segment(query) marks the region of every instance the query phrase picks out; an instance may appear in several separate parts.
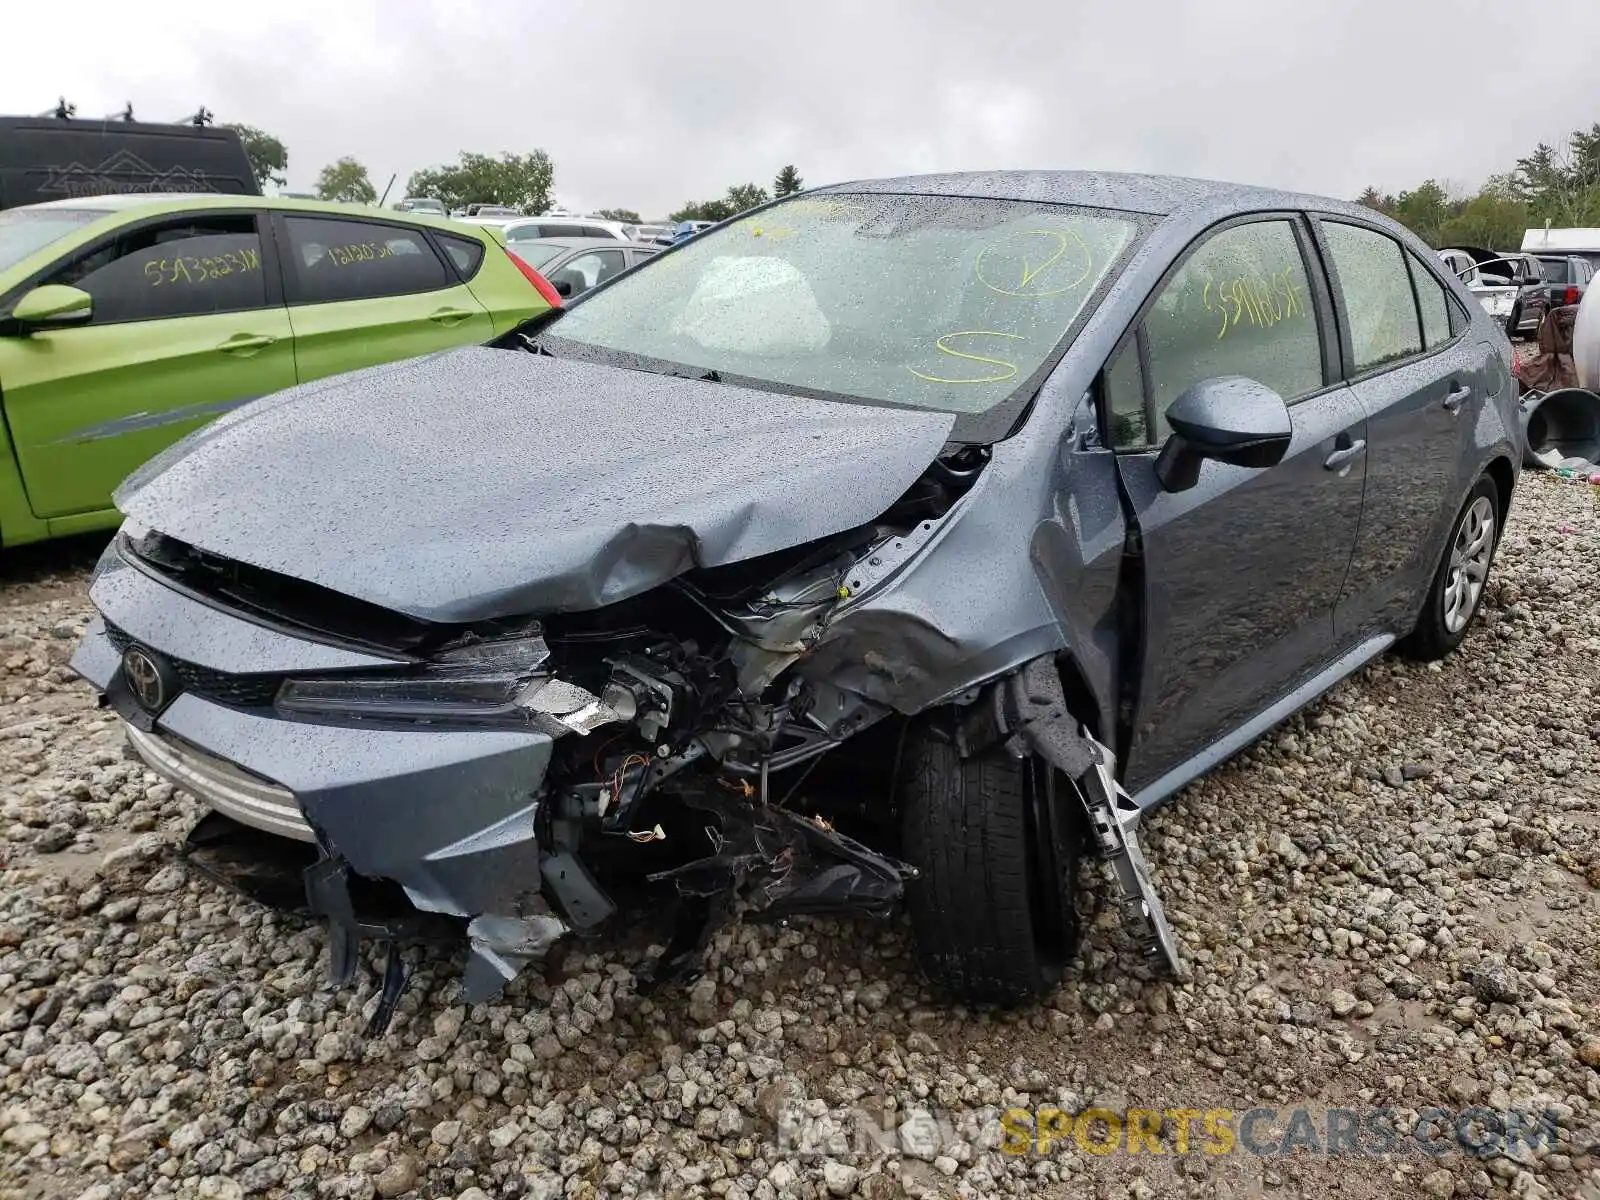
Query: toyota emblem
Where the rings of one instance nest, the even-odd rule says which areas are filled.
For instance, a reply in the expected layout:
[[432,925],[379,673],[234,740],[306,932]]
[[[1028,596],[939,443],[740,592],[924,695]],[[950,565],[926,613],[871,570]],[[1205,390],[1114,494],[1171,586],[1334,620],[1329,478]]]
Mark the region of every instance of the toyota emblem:
[[131,692],[141,706],[152,713],[157,712],[163,707],[167,699],[167,688],[163,672],[151,654],[138,646],[127,648],[122,657],[123,672]]

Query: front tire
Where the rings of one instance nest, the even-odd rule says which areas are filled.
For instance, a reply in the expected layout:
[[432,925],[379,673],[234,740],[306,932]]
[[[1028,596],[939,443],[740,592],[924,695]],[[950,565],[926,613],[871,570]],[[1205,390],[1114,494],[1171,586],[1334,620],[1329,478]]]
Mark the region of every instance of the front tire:
[[1081,825],[1062,828],[1062,813],[1073,811],[1048,781],[1048,768],[1031,760],[1019,762],[998,749],[965,760],[934,729],[921,724],[907,735],[900,792],[904,855],[920,874],[906,889],[919,965],[934,985],[968,1003],[1014,1006],[1048,995],[1059,982],[1076,940],[1076,914],[1071,906]]
[[1400,648],[1407,657],[1420,661],[1435,661],[1448,655],[1460,644],[1480,607],[1500,532],[1498,494],[1494,481],[1486,476],[1478,480],[1452,527],[1441,561],[1428,592],[1418,624]]

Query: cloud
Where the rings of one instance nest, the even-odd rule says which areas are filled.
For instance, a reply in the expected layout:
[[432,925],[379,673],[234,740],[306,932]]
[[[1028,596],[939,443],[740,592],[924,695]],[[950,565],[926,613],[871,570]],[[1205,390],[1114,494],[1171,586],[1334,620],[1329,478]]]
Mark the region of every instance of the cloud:
[[395,198],[411,171],[453,159],[459,151],[549,151],[561,200],[589,207],[623,205],[654,215],[746,180],[766,184],[784,163],[795,162],[809,184],[906,172],[1011,167],[1086,167],[1194,174],[1350,196],[1369,183],[1396,190],[1431,176],[1469,187],[1544,141],[1600,120],[1600,71],[1561,50],[1593,22],[1592,0],[1545,0],[1532,18],[1477,0],[1349,0],[1341,6],[1267,6],[1256,0],[1085,0],[1077,4],[900,0],[746,3],[706,0],[689,10],[543,3],[287,0],[249,10],[187,0],[86,0],[66,10],[31,4],[7,15],[9,43],[51,51],[11,56],[0,82],[0,112],[42,112],[63,92],[87,115],[113,112],[130,100],[141,117],[177,119],[204,103],[222,119],[267,128],[289,146],[291,187],[307,189],[322,166],[348,153],[366,163],[379,190],[396,173]]

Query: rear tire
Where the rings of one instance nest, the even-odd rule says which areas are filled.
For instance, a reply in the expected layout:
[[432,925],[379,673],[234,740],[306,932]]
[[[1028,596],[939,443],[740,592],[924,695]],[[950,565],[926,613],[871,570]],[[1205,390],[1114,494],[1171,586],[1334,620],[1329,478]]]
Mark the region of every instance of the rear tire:
[[1477,482],[1452,526],[1437,570],[1430,587],[1415,629],[1398,647],[1406,657],[1419,661],[1433,661],[1444,658],[1460,644],[1478,613],[1501,531],[1498,489],[1492,479],[1485,475]]
[[1030,760],[1020,762],[999,750],[963,760],[951,743],[925,724],[910,731],[904,753],[900,792],[904,854],[921,875],[906,888],[919,965],[935,985],[968,1003],[1012,1006],[1038,999],[1058,985],[1076,939],[1076,917],[1071,905],[1081,826],[1051,830],[1061,811],[1071,811],[1069,796],[1059,794],[1053,807],[1035,793],[1046,789],[1047,768]]

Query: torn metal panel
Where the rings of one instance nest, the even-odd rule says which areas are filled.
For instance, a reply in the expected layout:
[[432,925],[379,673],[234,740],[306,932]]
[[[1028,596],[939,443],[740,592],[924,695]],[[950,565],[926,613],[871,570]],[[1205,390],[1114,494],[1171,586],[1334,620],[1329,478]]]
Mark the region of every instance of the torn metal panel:
[[962,714],[955,741],[963,757],[979,754],[1001,745],[1016,758],[1035,757],[1071,781],[1084,805],[1101,854],[1110,861],[1117,876],[1126,925],[1148,957],[1176,973],[1180,968],[1177,945],[1153,886],[1136,832],[1142,811],[1115,780],[1115,760],[1109,748],[1092,737],[1068,707],[1057,663],[1049,657],[1033,660],[1015,674],[990,686]]
[[1113,774],[1115,763],[1107,748],[1089,739],[1096,761],[1092,769],[1078,779],[1101,852],[1111,862],[1119,883],[1126,927],[1138,941],[1147,959],[1179,976],[1183,973],[1176,940],[1150,878],[1136,829],[1143,813],[1116,781]]
[[543,958],[554,945],[571,930],[559,916],[546,912],[518,918],[485,914],[473,919],[467,927],[470,955],[464,982],[464,996],[469,1004],[493,998],[529,962]]
[[[903,494],[941,451],[956,419],[949,413],[852,405],[484,348],[465,348],[288,390],[201,429],[119,489],[116,503],[130,517],[194,546],[430,621],[463,622],[499,615],[591,609],[634,596],[696,567],[739,561],[818,539],[873,520]],[[327,554],[329,514],[339,514],[339,554]],[[253,469],[263,459],[297,466],[276,476]],[[253,479],[250,504],[236,503],[236,480]]]

